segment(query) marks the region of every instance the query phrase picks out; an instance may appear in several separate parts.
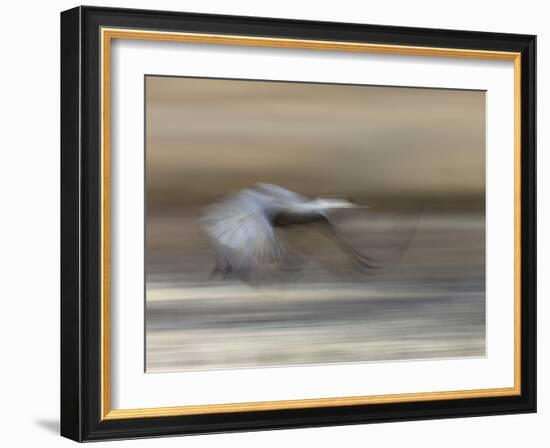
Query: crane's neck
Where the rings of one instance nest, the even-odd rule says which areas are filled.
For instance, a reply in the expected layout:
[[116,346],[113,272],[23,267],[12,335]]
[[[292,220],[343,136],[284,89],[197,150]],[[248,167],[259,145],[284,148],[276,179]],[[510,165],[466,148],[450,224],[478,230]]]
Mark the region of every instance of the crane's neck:
[[275,222],[280,225],[286,225],[312,222],[326,218],[326,212],[332,209],[343,208],[353,208],[355,205],[347,201],[339,199],[316,199],[311,201],[296,203],[292,203],[286,204],[273,210],[272,215]]
[[312,206],[322,210],[338,209],[347,208],[357,208],[358,206],[349,201],[345,199],[333,198],[319,198],[310,202]]

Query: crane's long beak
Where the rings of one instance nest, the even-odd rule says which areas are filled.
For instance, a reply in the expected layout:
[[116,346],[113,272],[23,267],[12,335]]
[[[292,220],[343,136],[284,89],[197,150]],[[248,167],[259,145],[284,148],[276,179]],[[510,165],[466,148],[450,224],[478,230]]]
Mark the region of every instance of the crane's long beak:
[[360,205],[349,202],[347,203],[341,203],[332,205],[332,208],[349,209],[370,209],[371,207],[367,205]]
[[351,203],[347,203],[340,206],[340,208],[344,208],[363,209],[369,209],[373,207],[367,205],[363,205]]

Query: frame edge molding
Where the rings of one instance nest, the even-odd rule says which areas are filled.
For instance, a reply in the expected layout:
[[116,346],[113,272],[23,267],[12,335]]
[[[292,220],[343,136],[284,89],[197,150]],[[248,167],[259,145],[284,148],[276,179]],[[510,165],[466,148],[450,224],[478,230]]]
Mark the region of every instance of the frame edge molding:
[[[90,7],[78,7],[61,13],[61,322],[61,435],[77,441],[146,437],[168,435],[324,426],[376,422],[536,412],[536,163],[535,159],[536,87],[536,36],[411,28],[385,26],[302,21]],[[240,27],[248,31],[265,27],[260,37],[277,39],[277,32],[286,37],[289,28],[304,27],[299,34],[310,33],[317,41],[320,27],[331,28],[326,34],[365,36],[375,33],[378,46],[384,34],[395,32],[386,38],[406,45],[408,32],[416,45],[425,39],[440,43],[442,49],[454,40],[468,43],[467,48],[508,48],[511,53],[521,53],[521,81],[521,134],[515,137],[521,142],[521,252],[521,373],[521,394],[513,396],[454,400],[453,406],[448,400],[404,403],[381,403],[364,406],[323,407],[307,409],[261,410],[249,412],[219,410],[217,414],[178,416],[168,412],[164,417],[135,414],[121,415],[124,411],[112,411],[99,400],[103,389],[99,357],[101,342],[100,308],[102,299],[100,281],[101,192],[92,177],[100,172],[100,142],[94,132],[99,131],[101,89],[99,85],[100,77],[99,36],[101,28],[139,28],[154,18],[159,29],[173,29],[174,23],[181,21],[181,27],[196,34],[198,29],[210,35],[213,29],[226,29],[231,32]]]

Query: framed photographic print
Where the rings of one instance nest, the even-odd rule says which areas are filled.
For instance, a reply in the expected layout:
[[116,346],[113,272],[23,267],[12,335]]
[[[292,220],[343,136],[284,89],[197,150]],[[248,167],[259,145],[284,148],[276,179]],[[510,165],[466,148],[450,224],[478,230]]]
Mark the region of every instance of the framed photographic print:
[[61,230],[62,234],[61,435],[79,441],[531,412],[536,411],[535,36],[88,7],[80,7],[61,13]]

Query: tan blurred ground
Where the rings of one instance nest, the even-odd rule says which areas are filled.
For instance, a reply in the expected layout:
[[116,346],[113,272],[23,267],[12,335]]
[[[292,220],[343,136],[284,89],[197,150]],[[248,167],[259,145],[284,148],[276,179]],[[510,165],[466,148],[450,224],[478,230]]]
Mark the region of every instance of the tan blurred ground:
[[159,77],[148,77],[146,81],[146,128],[147,206],[182,208],[191,204],[204,204],[223,194],[259,182],[270,182],[307,195],[341,195],[377,197],[412,195],[476,197],[484,195],[485,169],[485,93],[478,91],[383,87]]

